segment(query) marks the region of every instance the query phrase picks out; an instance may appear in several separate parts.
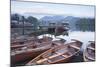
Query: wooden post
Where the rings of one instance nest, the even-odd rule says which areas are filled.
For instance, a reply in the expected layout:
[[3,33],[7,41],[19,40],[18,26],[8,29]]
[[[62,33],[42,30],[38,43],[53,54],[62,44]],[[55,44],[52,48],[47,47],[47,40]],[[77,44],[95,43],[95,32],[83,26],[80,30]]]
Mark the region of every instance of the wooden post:
[[55,37],[56,39],[57,29],[57,25],[56,23],[55,32]]
[[24,36],[24,20],[25,20],[24,16],[22,16],[22,20],[23,24],[22,23],[23,27],[23,31],[22,29],[23,32],[22,33]]

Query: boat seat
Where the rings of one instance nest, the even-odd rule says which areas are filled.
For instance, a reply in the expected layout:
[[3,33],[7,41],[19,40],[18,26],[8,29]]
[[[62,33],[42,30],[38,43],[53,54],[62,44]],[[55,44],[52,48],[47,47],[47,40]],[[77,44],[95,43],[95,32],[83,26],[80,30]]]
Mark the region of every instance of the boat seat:
[[69,56],[65,55],[61,55],[66,58]]
[[43,62],[48,60],[49,59],[46,58],[42,59],[36,62],[37,64],[41,64]]
[[[63,53],[62,56],[66,58],[69,56],[67,55],[63,55],[66,53]],[[59,52],[55,52],[58,54],[59,54]]]
[[69,46],[79,50],[80,48],[76,46],[70,45]]
[[64,54],[62,53],[58,53],[60,54],[56,54],[52,56],[48,57],[48,59],[50,59],[58,56]]
[[87,58],[92,60],[96,60],[95,59],[88,56]]
[[95,50],[95,48],[91,47],[87,47],[88,49]]

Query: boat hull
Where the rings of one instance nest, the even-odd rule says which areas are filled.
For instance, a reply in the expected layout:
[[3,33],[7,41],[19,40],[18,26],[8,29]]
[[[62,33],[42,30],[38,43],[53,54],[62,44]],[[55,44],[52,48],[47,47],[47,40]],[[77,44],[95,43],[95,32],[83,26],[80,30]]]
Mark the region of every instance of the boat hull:
[[45,49],[40,51],[37,51],[33,52],[35,51],[25,52],[20,54],[12,55],[11,58],[11,63],[14,64],[19,63],[17,62],[22,62],[26,60],[32,60],[30,59],[34,58],[45,51],[49,49]]
[[95,42],[93,42],[91,46],[91,43],[89,44],[83,52],[83,57],[85,62],[95,61]]

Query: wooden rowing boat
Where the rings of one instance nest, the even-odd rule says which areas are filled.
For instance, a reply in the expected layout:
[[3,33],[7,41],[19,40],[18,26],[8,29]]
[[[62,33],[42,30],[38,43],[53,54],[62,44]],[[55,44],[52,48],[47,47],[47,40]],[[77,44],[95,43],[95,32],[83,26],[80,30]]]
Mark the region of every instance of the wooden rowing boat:
[[33,43],[37,41],[33,40],[28,40],[24,41],[20,40],[22,41],[18,41],[11,43],[11,50],[15,50],[19,48],[19,49],[26,46],[31,46],[29,45],[35,44]]
[[15,63],[27,60],[35,57],[45,51],[51,48],[52,42],[49,42],[37,43],[38,42],[34,43],[33,44],[29,46],[29,45],[19,48],[15,49],[16,50],[11,50],[11,59],[12,63]]
[[89,45],[87,46],[83,53],[83,55],[84,61],[88,62],[89,61],[95,61],[95,42],[94,41],[90,41]]
[[34,44],[36,42],[33,41],[32,41],[22,44],[11,45],[11,51],[14,50],[16,50],[26,46],[30,46]]
[[28,42],[35,41],[37,38],[25,36],[21,37],[21,36],[14,39],[11,40],[11,46],[16,45],[22,45]]
[[32,65],[45,64],[53,64],[58,63],[67,62],[75,55],[79,52],[82,45],[82,42],[74,40],[76,41],[74,42],[73,42],[63,45],[55,46],[55,47],[48,50],[38,56],[26,64],[27,65]]
[[51,42],[52,40],[52,38],[50,37],[46,37],[46,36],[40,39],[36,39],[38,38],[34,39],[33,37],[26,37],[29,39],[21,39],[23,40],[19,39],[18,39],[12,42],[11,45],[11,50],[18,48],[21,48],[30,44],[33,44],[35,42],[43,43],[44,42]]

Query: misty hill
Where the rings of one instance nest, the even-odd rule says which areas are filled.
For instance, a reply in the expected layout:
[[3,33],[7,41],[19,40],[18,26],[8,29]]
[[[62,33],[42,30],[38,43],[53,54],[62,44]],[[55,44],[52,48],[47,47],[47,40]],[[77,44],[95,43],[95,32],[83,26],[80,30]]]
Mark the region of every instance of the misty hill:
[[43,17],[39,20],[48,21],[60,21],[64,19],[66,17],[62,16],[45,16]]
[[75,25],[80,18],[81,17],[79,17],[68,16],[64,18],[65,20],[69,22],[69,26],[71,30],[76,30],[76,29]]
[[[44,24],[48,24],[49,22],[54,22],[57,23],[57,22],[61,22],[64,21],[64,23],[69,23],[69,27],[71,28],[71,30],[75,30],[75,24],[77,20],[81,19],[79,17],[73,17],[73,16],[45,16],[41,18],[40,21],[42,21],[42,25],[44,23]],[[48,21],[50,21],[48,22]],[[45,23],[44,22],[45,22]]]
[[86,31],[84,30],[94,31],[95,29],[95,18],[87,18],[89,17],[85,18],[87,17],[83,18],[85,17],[80,17],[68,16],[64,17],[66,16],[45,16],[40,19],[40,20],[45,22],[44,24],[48,24],[49,22],[46,23],[47,20],[48,21],[55,22],[55,23],[63,21],[66,23],[69,23],[70,30],[74,31],[75,30],[81,30]]

